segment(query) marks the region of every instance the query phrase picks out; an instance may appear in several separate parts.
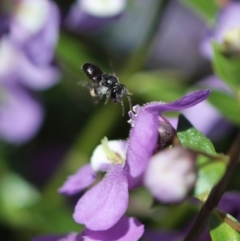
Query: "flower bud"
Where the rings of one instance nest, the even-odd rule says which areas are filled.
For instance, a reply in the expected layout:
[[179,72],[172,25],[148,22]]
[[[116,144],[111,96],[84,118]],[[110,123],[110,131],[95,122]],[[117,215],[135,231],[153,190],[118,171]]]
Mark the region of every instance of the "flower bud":
[[195,184],[197,175],[195,165],[197,154],[190,150],[184,148],[180,146],[178,146],[171,149],[167,149],[157,153],[150,160],[144,176],[144,183],[147,188],[154,197],[158,200],[164,203],[177,203],[183,201],[184,199]]
[[155,150],[155,153],[173,144],[174,144],[174,139],[177,138],[176,131],[169,121],[165,118],[163,116],[159,116],[159,126],[158,130],[159,134],[158,137],[157,146]]

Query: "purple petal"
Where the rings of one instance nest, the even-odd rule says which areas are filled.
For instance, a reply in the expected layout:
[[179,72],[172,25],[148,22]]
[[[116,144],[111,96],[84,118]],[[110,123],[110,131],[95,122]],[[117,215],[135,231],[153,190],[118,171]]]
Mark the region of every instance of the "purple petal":
[[54,66],[49,65],[41,67],[37,66],[33,63],[22,53],[19,57],[19,65],[18,69],[19,79],[23,84],[33,89],[40,90],[48,88],[57,83],[59,79],[60,75],[59,70]]
[[131,130],[130,134],[129,145],[127,151],[127,159],[125,169],[129,168],[130,175],[128,178],[130,188],[138,187],[138,186],[142,185],[141,181],[143,172],[146,168],[148,160],[152,155],[156,145],[158,137],[158,133],[157,129],[159,125],[158,114],[149,112],[142,109],[139,113],[135,121],[134,126]]
[[1,138],[9,142],[16,143],[23,143],[27,141],[35,135],[39,128],[42,122],[43,118],[43,111],[40,105],[24,91],[22,89],[14,87],[6,87],[8,88],[2,89],[3,93],[2,100],[0,106],[0,134]]
[[103,231],[95,231],[89,230],[87,229],[82,232],[82,236],[83,236],[85,241],[99,241],[97,240],[106,241],[137,241],[142,235],[144,231],[144,227],[137,219],[132,217],[130,218],[123,216],[113,227],[107,230]]
[[159,114],[166,111],[178,111],[183,109],[188,108],[195,105],[204,100],[209,96],[210,92],[210,90],[200,90],[189,94],[178,100],[174,102],[168,103],[154,102],[147,105],[146,104],[145,110],[150,111],[155,111]]
[[64,184],[58,190],[60,193],[68,195],[73,195],[79,192],[80,192],[92,184],[96,179],[96,174],[92,169],[90,164],[87,164],[82,167],[74,174],[68,177]]
[[88,229],[95,230],[106,230],[110,228],[119,221],[119,220],[125,212],[127,208],[128,204],[128,187],[126,174],[123,169],[121,165],[113,165],[109,172],[105,175],[104,179],[91,189],[84,194],[77,204],[73,216],[75,221],[81,224],[85,224]]
[[146,168],[149,159],[152,155],[157,143],[158,135],[159,122],[158,117],[162,112],[167,111],[178,111],[192,106],[206,99],[211,92],[208,90],[201,90],[187,95],[180,99],[176,101],[171,103],[167,103],[157,102],[148,104],[142,107],[137,114],[137,116],[134,120],[133,127],[130,133],[129,144],[127,152],[127,163],[124,169],[129,169],[129,173],[128,180],[130,188],[134,188],[139,187],[142,183],[142,175]]
[[59,26],[59,12],[57,7],[54,3],[49,1],[49,12],[48,16],[45,21],[45,23],[42,27],[41,31],[32,37],[30,40],[26,42],[25,47],[27,54],[33,62],[37,65],[42,66],[47,65],[51,63],[54,57],[55,48],[58,40]]

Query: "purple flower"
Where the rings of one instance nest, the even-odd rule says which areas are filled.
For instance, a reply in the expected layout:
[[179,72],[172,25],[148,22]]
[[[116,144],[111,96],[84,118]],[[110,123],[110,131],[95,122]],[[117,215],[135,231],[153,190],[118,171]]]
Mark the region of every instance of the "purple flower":
[[69,28],[74,30],[75,29],[81,32],[97,30],[111,22],[111,20],[118,18],[121,14],[125,8],[126,4],[126,0],[111,0],[103,2],[99,0],[76,0],[76,1],[71,8],[68,17],[67,15],[66,23]]
[[58,38],[59,24],[59,15],[58,10],[55,4],[47,0],[38,0],[34,1],[26,0],[21,0],[13,4],[12,9],[13,14],[8,17],[8,31],[2,34],[0,41],[0,61],[1,65],[0,72],[0,78],[3,79],[11,77],[13,79],[17,82],[23,83],[29,87],[35,89],[44,89],[50,87],[58,81],[59,77],[59,70],[53,65],[54,53]]
[[0,121],[0,132],[1,138],[13,143],[20,143],[25,142],[31,138],[37,131],[43,119],[43,111],[40,105],[33,98],[29,96],[29,91],[24,91],[23,86],[39,90],[48,88],[57,82],[59,78],[59,69],[53,64],[55,48],[58,39],[59,23],[59,15],[57,7],[53,2],[46,0],[17,0],[6,4],[9,9],[3,9],[0,13],[0,85],[1,97],[0,112],[1,116]]
[[36,65],[43,66],[51,63],[54,57],[54,50],[58,40],[59,22],[59,13],[57,7],[53,2],[46,0],[38,0],[34,1],[28,0],[20,0],[17,4],[15,13],[12,17],[10,28],[10,37],[13,43],[19,47],[24,49],[27,55]]
[[78,202],[75,208],[74,215],[74,220],[79,223],[81,223],[91,230],[107,230],[117,223],[126,211],[128,204],[128,187],[126,171],[124,170],[126,147],[126,141],[111,141],[107,142],[104,140],[102,145],[99,145],[95,150],[91,159],[91,165],[85,165],[76,173],[67,179],[63,186],[58,190],[62,193],[67,194],[72,194],[81,191],[89,185],[93,183],[96,178],[96,173],[100,171],[103,172],[107,172],[102,180],[83,195]]
[[144,184],[153,196],[158,200],[165,203],[178,203],[184,200],[188,193],[193,188],[197,178],[196,165],[195,161],[196,161],[197,154],[190,150],[184,148],[180,146],[178,146],[171,149],[167,149],[163,150],[152,156],[147,167],[144,177]]
[[[104,139],[102,145],[97,147],[91,159],[91,172],[87,166],[83,166],[85,170],[80,170],[74,175],[70,177],[60,189],[61,192],[68,193],[75,193],[76,190],[81,190],[86,187],[86,183],[91,183],[94,179],[94,172],[102,171],[106,172],[104,178],[97,184],[85,193],[80,199],[77,204],[73,215],[76,222],[83,224],[89,229],[94,231],[107,230],[117,223],[124,214],[127,208],[129,195],[128,190],[134,187],[139,187],[142,183],[142,177],[147,166],[148,162],[154,151],[157,145],[158,138],[159,116],[163,111],[175,111],[190,107],[202,101],[208,97],[210,91],[206,90],[200,90],[186,96],[172,103],[153,102],[142,107],[138,106],[134,107],[136,113],[130,112],[132,128],[130,134],[127,146],[126,145],[124,141],[112,141],[108,143]],[[127,157],[125,157],[126,147],[127,147]],[[74,186],[79,184],[80,188]],[[84,176],[79,177],[83,172]],[[81,181],[86,178],[87,181]]]
[[211,44],[212,40],[217,41],[215,42],[223,43],[228,33],[229,33],[234,30],[239,29],[240,29],[240,3],[232,1],[224,8],[223,8],[221,12],[219,13],[217,21],[217,25],[214,29],[210,29],[206,30],[206,33],[201,45],[201,49],[200,47],[201,52],[206,58],[211,59],[213,56],[213,50]]
[[193,106],[206,99],[211,92],[208,90],[200,90],[185,96],[177,101],[171,103],[153,102],[146,105],[142,107],[138,106],[134,107],[135,112],[130,112],[131,119],[131,123],[133,127],[130,132],[130,137],[128,141],[127,158],[125,169],[128,169],[129,174],[128,179],[130,189],[138,187],[142,184],[142,176],[147,167],[148,162],[154,151],[157,145],[158,139],[159,117],[163,112],[170,111],[179,111],[189,107]]
[[142,224],[138,222],[135,218],[128,218],[123,216],[113,227],[105,231],[94,231],[87,229],[84,230],[79,234],[74,233],[68,234],[64,236],[46,236],[38,237],[31,240],[34,241],[84,241],[82,240],[89,241],[100,241],[98,240],[105,241],[137,241],[142,235],[144,231],[144,228]]

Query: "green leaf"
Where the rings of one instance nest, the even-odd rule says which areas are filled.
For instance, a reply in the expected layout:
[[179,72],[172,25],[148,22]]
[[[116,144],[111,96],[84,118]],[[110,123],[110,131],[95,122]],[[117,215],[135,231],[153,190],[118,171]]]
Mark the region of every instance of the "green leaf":
[[201,18],[202,16],[206,22],[210,25],[211,25],[214,23],[215,23],[216,16],[219,10],[219,8],[214,0],[181,0],[181,2],[182,2],[188,6],[194,11],[199,14],[200,14]]
[[213,42],[214,55],[213,64],[214,69],[216,74],[230,86],[233,90],[238,91],[240,87],[240,56],[231,56],[231,57],[226,55],[223,50],[223,46],[215,42]]
[[40,197],[40,193],[29,183],[22,178],[22,177],[17,174],[13,173],[8,173],[1,178],[0,191],[0,197],[5,208],[12,209],[19,209],[34,205],[35,203],[39,201]]
[[[201,156],[200,156],[198,160],[198,163],[199,167],[197,181],[195,186],[194,195],[197,197],[201,198],[202,195],[207,195],[211,190],[220,180],[224,174],[226,169],[226,163],[224,162],[216,161],[212,161],[212,162],[205,157]],[[205,163],[204,166],[200,164]]]
[[[200,155],[197,160],[198,170],[198,174],[197,181],[195,186],[194,195],[197,197],[201,198],[201,195],[208,194],[214,185],[220,180],[224,173],[226,167],[226,163],[221,161],[212,161],[207,157]],[[193,127],[191,123],[182,115],[179,116],[179,121],[177,130],[177,134],[181,142],[184,147],[188,147],[214,156],[217,154],[213,145],[212,142],[199,131]]]
[[177,134],[181,142],[184,147],[188,147],[192,149],[198,150],[212,155],[216,154],[215,148],[214,147],[211,141],[206,137],[199,131],[193,127],[189,121],[182,115],[179,116],[179,121],[177,130]]
[[238,125],[240,125],[240,106],[236,98],[233,96],[226,93],[214,90],[212,90],[211,94],[208,98],[208,99],[223,115],[225,117],[231,121]]
[[213,213],[211,216],[210,221],[210,233],[212,240],[213,241],[240,241],[240,234],[230,226],[223,221],[221,217]]

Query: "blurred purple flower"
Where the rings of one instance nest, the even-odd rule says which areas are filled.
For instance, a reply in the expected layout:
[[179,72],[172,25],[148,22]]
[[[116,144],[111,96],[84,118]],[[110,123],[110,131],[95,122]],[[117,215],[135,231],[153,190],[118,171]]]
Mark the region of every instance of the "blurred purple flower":
[[30,96],[28,92],[23,89],[24,86],[39,90],[48,88],[57,82],[59,78],[59,69],[53,64],[55,47],[58,39],[59,23],[59,15],[57,7],[53,2],[46,0],[37,0],[33,1],[29,0],[14,0],[12,1],[3,3],[0,15],[0,86],[1,90],[0,121],[0,132],[1,138],[13,143],[21,143],[25,142],[35,135],[40,126],[43,119],[43,111],[40,105]]
[[199,52],[199,45],[201,41],[202,31],[204,28],[204,22],[195,14],[183,4],[179,1],[172,0],[169,1],[163,14],[161,20],[159,27],[155,35],[154,39],[149,56],[148,62],[146,61],[147,65],[153,68],[173,69],[182,71],[183,73],[191,76],[197,74],[201,74],[202,76],[203,68],[205,66],[206,62],[201,56]]
[[224,39],[225,38],[229,31],[231,31],[235,29],[240,29],[240,2],[231,1],[230,2],[226,7],[221,10],[218,16],[217,20],[217,24],[215,28],[216,29],[210,29],[206,30],[206,32],[200,48],[201,52],[206,58],[211,59],[213,56],[213,50],[211,44],[213,40],[219,43],[223,43]]
[[177,203],[181,202],[185,199],[187,195],[194,186],[197,178],[196,164],[196,160],[197,154],[190,150],[184,148],[180,146],[173,147],[175,148],[162,150],[150,158],[144,177],[144,185],[157,200],[164,203]]
[[32,241],[84,241],[82,240],[89,241],[108,241],[112,240],[117,241],[137,241],[142,235],[144,231],[144,229],[143,225],[134,218],[128,218],[123,216],[113,227],[107,230],[103,231],[94,231],[87,229],[83,230],[80,234],[71,233],[73,234],[68,234],[65,236],[45,236],[33,238]]
[[34,100],[26,91],[21,88],[14,85],[0,85],[1,96],[0,115],[0,138],[5,140],[11,143],[23,143],[27,141],[35,135],[41,124],[43,119],[43,110],[39,103]]
[[38,89],[44,89],[49,87],[57,82],[59,78],[59,71],[53,64],[54,53],[58,38],[59,24],[59,15],[58,10],[55,4],[47,0],[37,0],[33,1],[29,0],[21,0],[13,3],[12,9],[12,13],[9,17],[8,31],[1,36],[0,41],[0,63],[5,63],[1,65],[0,74],[0,78],[3,79],[9,77],[9,76],[14,77],[15,81],[23,83],[31,88]]
[[[94,172],[102,171],[107,172],[102,180],[83,195],[78,202],[75,208],[74,215],[74,220],[79,223],[83,224],[88,228],[92,230],[107,230],[117,223],[124,214],[127,208],[129,195],[127,190],[142,185],[142,176],[147,166],[147,164],[157,145],[159,123],[159,115],[165,111],[175,111],[190,107],[202,101],[207,98],[210,92],[206,89],[201,91],[197,91],[171,103],[153,102],[141,107],[139,106],[135,107],[135,113],[130,112],[132,128],[131,130],[127,148],[127,160],[125,156],[126,150],[126,143],[123,141],[111,141],[108,143],[105,142],[96,148],[91,159],[91,166],[92,170],[89,171],[89,167],[85,166],[75,174],[69,178],[58,191],[68,194],[80,191],[95,180]],[[81,180],[86,178],[86,182]]]
[[110,0],[106,1],[96,0],[77,0],[72,6],[70,10],[69,14],[66,19],[66,24],[69,28],[73,30],[77,30],[81,32],[99,30],[99,28],[104,27],[114,19],[118,18],[124,10],[126,5],[126,0]]
[[[212,106],[207,99],[197,105],[193,108],[184,110],[182,112],[193,125],[197,129],[212,139],[216,140],[225,134],[227,130],[229,130],[231,126],[229,122],[223,118],[222,114],[213,106]],[[224,92],[231,93],[230,88],[222,81],[214,75],[207,77],[199,82],[198,85],[209,89],[216,90]],[[218,126],[218,128],[215,127]]]

